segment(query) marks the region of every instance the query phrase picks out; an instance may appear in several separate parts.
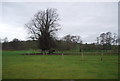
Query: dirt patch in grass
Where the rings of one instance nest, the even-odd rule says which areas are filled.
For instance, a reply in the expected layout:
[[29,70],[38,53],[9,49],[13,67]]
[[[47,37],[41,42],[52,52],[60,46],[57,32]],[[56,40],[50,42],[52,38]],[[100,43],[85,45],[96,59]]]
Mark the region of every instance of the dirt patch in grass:
[[27,53],[22,55],[82,55],[80,54],[68,54],[56,53],[49,54],[37,53]]
[[49,54],[37,53],[27,53],[22,55],[62,55],[62,53],[57,53]]

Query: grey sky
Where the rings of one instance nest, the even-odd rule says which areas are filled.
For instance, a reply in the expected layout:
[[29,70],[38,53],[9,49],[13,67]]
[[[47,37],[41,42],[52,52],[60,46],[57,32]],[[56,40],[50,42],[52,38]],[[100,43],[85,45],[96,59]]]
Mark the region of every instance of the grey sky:
[[27,32],[24,27],[24,23],[25,24],[31,20],[35,13],[36,13],[40,10],[43,10],[49,8],[56,8],[58,11],[59,16],[61,20],[59,22],[61,26],[62,29],[57,33],[58,37],[62,37],[68,34],[75,35],[80,35],[83,41],[86,42],[95,42],[97,36],[103,32],[107,32],[109,31],[113,33],[118,33],[118,3],[116,2],[3,2],[2,5],[1,9],[2,11],[2,17],[0,20],[0,38],[8,37],[9,40],[13,40],[11,39],[16,38],[23,40],[26,40],[27,38]]

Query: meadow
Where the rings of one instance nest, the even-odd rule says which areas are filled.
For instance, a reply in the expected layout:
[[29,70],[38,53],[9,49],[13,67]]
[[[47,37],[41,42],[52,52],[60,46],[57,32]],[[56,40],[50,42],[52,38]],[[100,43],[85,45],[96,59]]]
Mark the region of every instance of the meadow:
[[110,55],[106,54],[102,56],[103,58],[102,62],[101,59],[101,55],[97,54],[93,55],[91,54],[83,55],[85,56],[79,55],[42,55],[23,55],[21,54],[27,53],[31,53],[34,51],[3,51],[2,54],[2,78],[5,79],[118,79],[118,55]]

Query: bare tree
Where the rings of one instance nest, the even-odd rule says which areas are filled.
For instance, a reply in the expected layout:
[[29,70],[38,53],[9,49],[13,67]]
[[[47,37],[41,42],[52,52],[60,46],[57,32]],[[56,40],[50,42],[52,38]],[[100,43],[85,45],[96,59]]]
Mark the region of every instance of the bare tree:
[[71,42],[71,35],[69,34],[65,36],[61,39],[64,41]]
[[105,45],[106,43],[106,34],[104,33],[103,32],[100,36],[100,43],[101,45]]
[[112,34],[111,32],[107,32],[106,35],[106,45],[108,45],[108,46],[112,44],[112,39],[113,41]]
[[64,36],[62,40],[64,41],[76,43],[81,43],[82,41],[80,37],[81,36],[76,36],[68,34],[69,35]]
[[113,40],[112,41],[113,45],[117,45],[118,41],[117,34],[115,32],[113,35]]
[[69,35],[66,35],[60,40],[64,42],[63,46],[64,44],[64,47],[61,47],[67,49],[68,50],[72,49],[79,46],[77,45],[82,43],[81,37],[76,35],[77,36],[73,35],[67,34]]
[[113,44],[114,45],[116,45],[117,41],[117,34],[115,33],[114,32],[113,36],[111,32],[106,32],[108,33],[104,33],[100,34],[100,38],[99,36],[100,40],[100,44],[102,45],[106,45],[109,46]]
[[72,42],[79,43],[83,42],[82,41],[80,37],[81,36],[71,36],[71,38]]
[[[116,33],[112,34],[111,32],[108,32],[100,34],[99,39],[100,37],[100,45],[102,45],[102,50],[107,50],[105,51],[110,50],[112,49],[110,48],[114,47],[112,45],[117,45],[118,39],[117,38],[117,34]],[[98,39],[97,37],[97,44],[99,40]],[[116,47],[117,46],[115,46],[115,47]],[[102,52],[102,54],[103,54],[103,53]],[[102,61],[102,58],[101,59]]]
[[3,43],[7,43],[8,42],[8,38],[6,36],[3,40],[2,38]]
[[100,37],[97,37],[96,41],[98,42],[95,44],[99,45],[100,43]]
[[55,36],[55,32],[59,30],[60,29],[59,26],[58,22],[59,18],[58,19],[57,9],[48,8],[48,9],[41,11],[40,11],[36,14],[35,15],[33,19],[31,20],[32,21],[24,25],[27,27],[27,28],[29,32],[30,36],[30,38],[35,39],[37,39],[39,44],[39,47],[42,51],[49,50],[54,46]]

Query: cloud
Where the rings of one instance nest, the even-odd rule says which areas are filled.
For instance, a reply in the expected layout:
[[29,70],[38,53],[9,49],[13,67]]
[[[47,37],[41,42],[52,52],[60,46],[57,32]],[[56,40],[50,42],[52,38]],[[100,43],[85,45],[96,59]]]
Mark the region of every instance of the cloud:
[[0,23],[1,30],[0,31],[0,38],[3,38],[8,37],[9,41],[13,40],[14,38],[23,39],[21,40],[26,40],[27,36],[26,32],[23,27],[21,27],[13,28],[13,27],[6,24],[4,24]]
[[[36,13],[40,10],[43,10],[47,8],[55,8],[58,10],[59,16],[61,20],[58,22],[62,25],[61,26],[62,29],[57,33],[58,37],[62,37],[68,34],[76,35],[80,35],[85,42],[94,42],[96,37],[102,32],[107,32],[109,31],[113,33],[118,33],[118,9],[117,2],[97,2],[57,2],[20,2],[22,3],[16,2],[6,2],[2,4],[2,12],[3,16],[2,18],[3,20],[0,33],[1,38],[2,37],[9,37],[11,40],[13,37],[21,39],[25,39],[26,38],[24,35],[28,36],[27,35],[27,33],[25,30],[24,25],[32,19],[35,13]],[[11,32],[11,36],[10,34]]]

